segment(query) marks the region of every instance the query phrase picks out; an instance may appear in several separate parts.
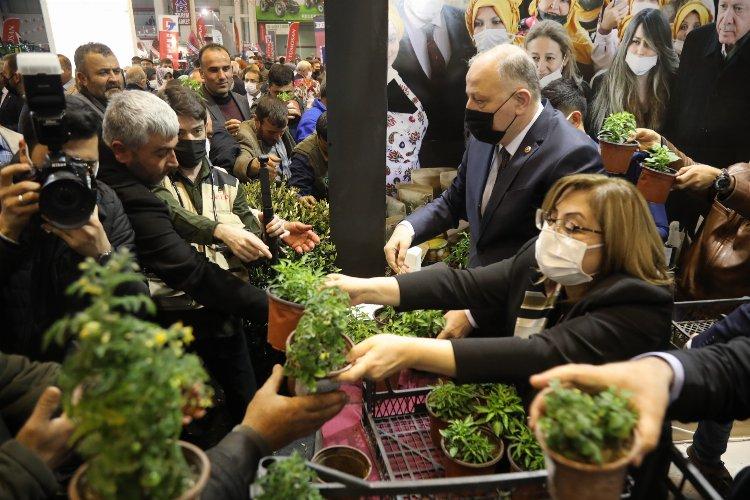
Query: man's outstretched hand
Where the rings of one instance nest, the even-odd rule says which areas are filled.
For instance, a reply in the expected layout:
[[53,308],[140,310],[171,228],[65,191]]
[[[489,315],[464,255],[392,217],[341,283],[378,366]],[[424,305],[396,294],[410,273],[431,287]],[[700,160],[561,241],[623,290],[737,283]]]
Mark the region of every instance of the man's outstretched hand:
[[287,245],[300,254],[308,252],[314,249],[316,245],[320,243],[320,237],[313,231],[311,226],[298,221],[285,223],[285,228],[289,233],[281,238]]

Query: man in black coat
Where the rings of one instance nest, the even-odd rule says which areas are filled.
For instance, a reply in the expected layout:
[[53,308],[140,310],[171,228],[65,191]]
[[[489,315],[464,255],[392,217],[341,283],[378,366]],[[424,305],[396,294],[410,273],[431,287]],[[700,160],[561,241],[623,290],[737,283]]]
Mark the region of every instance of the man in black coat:
[[[513,256],[525,242],[537,234],[534,219],[535,210],[540,206],[547,191],[560,177],[575,173],[599,173],[602,167],[598,148],[585,134],[569,126],[564,116],[549,105],[540,101],[540,89],[533,61],[518,47],[501,45],[478,56],[467,74],[466,92],[469,97],[467,108],[467,125],[472,133],[456,178],[448,189],[439,198],[413,213],[397,227],[384,249],[389,265],[396,270],[402,269],[406,251],[411,245],[420,243],[458,225],[460,220],[468,220],[471,231],[470,267],[484,266]],[[448,312],[445,334],[454,337],[466,336],[473,327],[496,325],[494,315],[477,310],[469,314],[459,311]]]
[[439,0],[398,0],[397,10],[404,24],[404,35],[400,42],[399,52],[393,66],[408,87],[416,94],[426,111],[429,124],[420,152],[420,163],[425,166],[443,166],[447,164],[455,164],[459,161],[464,142],[463,115],[466,102],[465,83],[469,60],[476,52],[465,25],[464,12],[456,7],[444,5]]
[[234,83],[230,55],[227,49],[219,44],[212,43],[204,46],[199,53],[200,74],[203,79],[203,93],[213,125],[213,134],[210,141],[210,146],[209,158],[213,164],[231,172],[240,149],[239,144],[235,138],[241,123],[249,119],[251,114],[246,97],[237,93],[232,90]]
[[[23,181],[19,179],[30,172],[27,163],[4,166],[0,174],[0,315],[4,332],[0,338],[0,349],[6,353],[22,354],[34,359],[46,359],[61,360],[64,353],[54,347],[42,351],[43,334],[53,322],[66,314],[80,309],[82,301],[65,293],[68,286],[81,276],[78,267],[85,257],[107,260],[111,252],[123,247],[134,250],[133,232],[122,205],[112,189],[101,181],[95,181],[97,208],[83,227],[75,229],[60,229],[38,217],[40,184],[32,180]],[[95,176],[99,158],[98,142],[99,120],[94,112],[79,101],[69,99],[63,123],[70,134],[69,141],[63,145],[63,152],[76,162],[87,164],[91,174]],[[34,166],[41,167],[44,163],[48,148],[38,143],[28,113],[21,123]],[[136,283],[122,289],[122,293],[147,293],[146,283]]]
[[4,87],[5,91],[3,96],[0,101],[0,125],[18,132],[20,114],[25,102],[23,96],[23,85],[22,78],[18,70],[16,54],[9,54],[3,57],[2,67],[0,73],[0,88]]

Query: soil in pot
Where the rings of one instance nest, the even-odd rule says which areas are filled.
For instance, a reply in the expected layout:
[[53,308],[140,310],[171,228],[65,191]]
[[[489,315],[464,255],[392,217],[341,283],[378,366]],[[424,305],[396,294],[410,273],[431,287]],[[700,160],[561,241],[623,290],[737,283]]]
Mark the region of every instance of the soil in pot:
[[305,310],[302,305],[284,300],[274,295],[270,290],[266,290],[268,301],[268,324],[267,341],[275,350],[285,352],[287,340],[296,327]]
[[[193,444],[183,441],[178,441],[188,465],[194,476],[194,481],[192,486],[180,496],[177,500],[198,500],[209,479],[210,473],[210,462],[205,452]],[[71,500],[100,500],[100,497],[86,488],[86,474],[87,464],[84,464],[78,468],[68,485],[68,495]]]
[[489,429],[482,428],[481,432],[495,444],[495,458],[492,460],[483,464],[473,464],[462,461],[456,458],[451,457],[445,446],[445,441],[441,435],[440,448],[444,455],[445,476],[449,478],[494,474],[497,464],[504,457],[504,446],[503,441],[496,438]]
[[626,173],[630,164],[633,154],[638,150],[638,144],[634,142],[632,143],[618,144],[603,140],[599,140],[601,154],[605,170],[611,174],[619,174],[621,175]]
[[368,457],[361,451],[355,448],[342,445],[325,448],[316,453],[311,460],[314,463],[329,467],[361,479],[367,479],[370,475],[372,471],[372,464]]
[[661,204],[665,203],[668,197],[675,180],[675,172],[669,173],[660,172],[644,166],[641,171],[641,173],[637,183],[637,187],[647,201],[654,203]]
[[548,489],[551,496],[557,500],[615,500],[621,497],[626,472],[634,454],[634,443],[630,445],[631,449],[621,458],[613,462],[600,465],[582,463],[571,460],[549,449],[538,426],[536,432],[537,440],[544,451],[548,474]]
[[[331,379],[350,369],[352,365],[348,364],[337,370],[330,372],[324,377],[317,380],[315,394],[320,394],[335,391],[340,387],[340,383]],[[303,396],[313,393],[305,386],[292,377],[287,377],[287,389],[292,396]],[[347,353],[354,345],[351,339],[348,336],[341,334],[347,344],[346,351]],[[292,344],[294,336],[294,332],[286,339],[286,349]]]
[[[535,500],[549,497],[546,486],[543,484],[534,484],[531,483],[514,486],[511,491],[511,500]],[[507,446],[506,453],[507,459],[510,466],[510,473],[523,472],[528,472],[519,466],[513,459],[512,454],[513,450],[516,445]]]

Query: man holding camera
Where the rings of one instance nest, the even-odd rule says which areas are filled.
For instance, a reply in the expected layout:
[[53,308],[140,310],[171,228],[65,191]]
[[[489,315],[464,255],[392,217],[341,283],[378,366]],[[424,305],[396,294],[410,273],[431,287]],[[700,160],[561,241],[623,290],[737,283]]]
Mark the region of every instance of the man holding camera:
[[[23,354],[33,359],[48,359],[61,360],[63,353],[55,350],[42,351],[42,338],[45,331],[57,319],[82,307],[78,298],[66,296],[65,289],[81,275],[78,266],[86,256],[105,261],[114,249],[134,246],[132,228],[116,195],[108,186],[95,180],[99,158],[98,143],[99,121],[94,112],[78,101],[68,99],[62,124],[69,135],[62,148],[69,167],[85,170],[93,184],[92,188],[84,187],[76,194],[86,194],[85,189],[94,189],[96,202],[87,220],[81,227],[64,229],[56,220],[67,220],[72,211],[79,212],[81,199],[71,200],[58,208],[60,212],[48,211],[47,219],[40,217],[40,204],[45,196],[55,201],[52,178],[43,176],[48,165],[48,148],[39,142],[30,115],[26,113],[21,121],[22,131],[29,145],[30,159],[23,152],[20,162],[3,167],[0,171],[0,289],[0,315],[3,319],[4,332],[0,339],[0,350],[6,353]],[[122,291],[126,293],[146,292],[145,284],[138,284],[135,288]]]

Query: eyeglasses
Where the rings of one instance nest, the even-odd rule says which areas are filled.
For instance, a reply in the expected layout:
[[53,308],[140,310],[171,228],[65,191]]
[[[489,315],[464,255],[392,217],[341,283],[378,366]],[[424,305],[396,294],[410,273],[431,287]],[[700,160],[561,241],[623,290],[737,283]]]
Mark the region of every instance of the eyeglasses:
[[586,232],[598,234],[603,234],[603,231],[580,226],[574,223],[572,220],[558,219],[553,216],[551,212],[545,212],[541,209],[537,209],[535,217],[535,222],[537,229],[541,230],[544,226],[545,223],[557,230],[561,230],[566,234],[570,236]]

